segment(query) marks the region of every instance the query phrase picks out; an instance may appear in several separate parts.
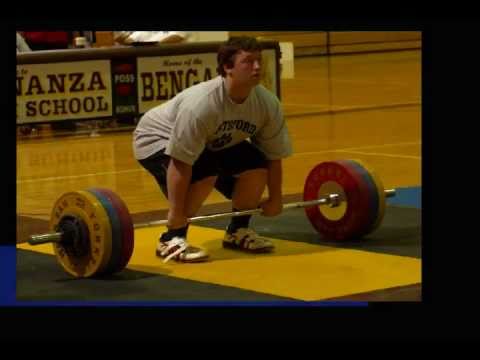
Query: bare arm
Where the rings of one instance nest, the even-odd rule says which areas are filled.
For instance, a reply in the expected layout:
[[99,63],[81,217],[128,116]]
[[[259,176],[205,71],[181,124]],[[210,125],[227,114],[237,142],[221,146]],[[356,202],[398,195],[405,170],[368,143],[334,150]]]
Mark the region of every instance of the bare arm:
[[282,196],[282,160],[269,160],[268,163],[268,176],[267,183],[269,195],[270,199],[281,202]]
[[270,160],[267,165],[268,175],[267,174],[268,199],[261,204],[261,206],[263,209],[263,215],[268,216],[274,216],[280,214],[282,210],[282,160]]
[[192,174],[192,166],[176,159],[171,158],[167,172],[167,176],[168,198],[170,203],[170,207],[168,215],[168,227],[172,229],[181,228],[187,224],[187,218],[185,213],[186,205],[185,203],[189,187]]

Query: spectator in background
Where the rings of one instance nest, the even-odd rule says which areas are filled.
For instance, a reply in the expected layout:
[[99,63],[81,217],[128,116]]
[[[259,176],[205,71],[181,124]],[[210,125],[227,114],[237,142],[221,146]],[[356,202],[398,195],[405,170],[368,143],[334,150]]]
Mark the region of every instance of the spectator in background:
[[32,51],[28,45],[25,40],[19,32],[16,32],[16,39],[17,53],[28,52]]
[[23,31],[21,33],[24,38],[29,46],[33,51],[40,50],[45,50],[66,49],[70,48],[74,37],[77,36],[78,32],[60,31]]
[[191,34],[187,32],[179,31],[118,31],[120,32],[114,31],[114,40],[118,43],[124,45],[136,44],[149,43],[176,43],[188,41]]

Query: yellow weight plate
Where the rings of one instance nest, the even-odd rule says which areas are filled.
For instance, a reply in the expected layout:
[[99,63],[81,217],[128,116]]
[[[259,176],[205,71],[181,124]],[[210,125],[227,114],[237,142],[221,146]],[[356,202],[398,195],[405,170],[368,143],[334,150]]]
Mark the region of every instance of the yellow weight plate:
[[106,211],[98,199],[93,195],[85,191],[76,191],[63,194],[56,202],[53,208],[49,225],[51,231],[56,231],[56,228],[63,216],[73,215],[84,221],[88,228],[90,246],[86,255],[80,257],[69,254],[61,243],[53,243],[54,250],[57,260],[67,272],[76,277],[90,277],[102,271],[106,266],[110,258],[112,249],[112,233],[109,219]]

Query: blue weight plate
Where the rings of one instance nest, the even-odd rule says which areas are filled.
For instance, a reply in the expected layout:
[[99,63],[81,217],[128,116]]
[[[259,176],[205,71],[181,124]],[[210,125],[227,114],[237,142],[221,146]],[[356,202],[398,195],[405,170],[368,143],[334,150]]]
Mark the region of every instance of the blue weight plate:
[[379,215],[379,196],[377,187],[375,183],[369,173],[360,163],[352,159],[348,159],[350,160],[345,160],[355,167],[357,171],[361,174],[366,183],[369,190],[367,195],[371,198],[370,203],[370,212],[369,210],[370,219],[366,225],[365,223],[365,228],[361,230],[360,236],[364,236],[370,233],[374,226]]
[[122,259],[117,268],[111,270],[115,272],[123,270],[127,265],[133,253],[134,247],[134,227],[131,216],[128,209],[126,205],[120,197],[111,190],[103,188],[96,188],[96,190],[106,196],[114,207],[115,208],[121,224],[122,240],[123,238],[122,249]]
[[108,215],[110,221],[112,232],[112,249],[111,256],[106,266],[100,274],[110,274],[114,272],[118,268],[118,264],[122,261],[122,246],[123,242],[122,237],[122,229],[120,220],[115,208],[108,198],[97,189],[95,188],[91,188],[86,190],[94,195],[100,202],[105,209]]

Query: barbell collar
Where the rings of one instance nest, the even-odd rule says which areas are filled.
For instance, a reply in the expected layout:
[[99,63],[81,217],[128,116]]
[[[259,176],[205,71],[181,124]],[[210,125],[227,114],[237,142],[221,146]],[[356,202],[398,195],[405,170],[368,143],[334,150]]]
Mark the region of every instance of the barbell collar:
[[385,195],[387,198],[396,196],[396,190],[394,189],[389,189],[384,191]]

